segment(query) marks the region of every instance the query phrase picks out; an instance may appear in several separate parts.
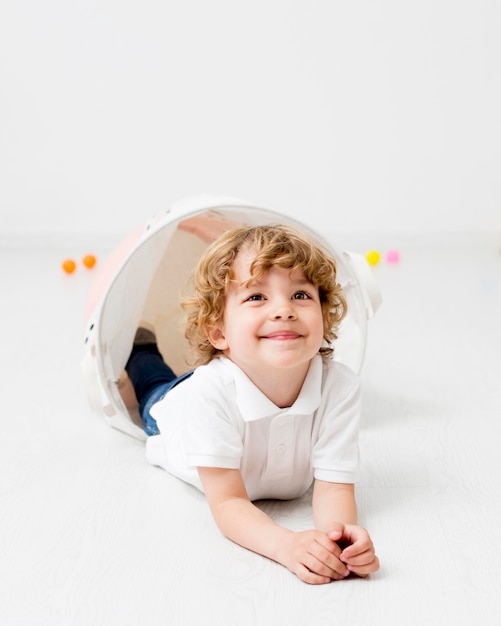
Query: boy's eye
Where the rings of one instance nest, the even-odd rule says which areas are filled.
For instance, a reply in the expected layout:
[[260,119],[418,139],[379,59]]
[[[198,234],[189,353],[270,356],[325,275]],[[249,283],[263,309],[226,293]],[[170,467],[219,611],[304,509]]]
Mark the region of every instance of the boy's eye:
[[293,298],[294,299],[298,300],[309,299],[310,297],[306,292],[302,291],[299,291],[294,293]]
[[261,294],[254,294],[247,298],[247,301],[259,301],[263,299],[263,295]]

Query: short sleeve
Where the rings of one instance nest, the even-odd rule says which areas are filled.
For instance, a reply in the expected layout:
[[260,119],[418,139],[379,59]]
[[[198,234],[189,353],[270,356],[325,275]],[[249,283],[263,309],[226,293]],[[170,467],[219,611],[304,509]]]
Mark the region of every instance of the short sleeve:
[[183,422],[183,439],[186,457],[189,464],[193,466],[216,467],[235,469],[239,468],[243,451],[242,437],[227,410],[224,403],[218,402],[216,397],[206,398],[201,402],[196,398],[190,398],[189,418]]
[[336,364],[328,374],[324,387],[322,404],[319,410],[319,420],[316,439],[313,443],[312,458],[314,478],[328,482],[356,483],[359,459],[358,437],[361,408],[361,395],[358,377],[346,367]]
[[194,467],[202,466],[234,469],[239,468],[243,451],[243,435],[232,399],[234,395],[234,385],[217,376],[217,371],[207,368],[199,368],[192,377],[194,384],[185,386],[180,397],[176,400],[178,404],[177,413],[183,415],[181,423],[181,439],[187,464]]

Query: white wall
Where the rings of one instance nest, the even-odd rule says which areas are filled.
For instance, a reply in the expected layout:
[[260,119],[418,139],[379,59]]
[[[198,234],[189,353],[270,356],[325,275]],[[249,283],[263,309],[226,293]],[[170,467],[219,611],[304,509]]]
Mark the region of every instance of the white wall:
[[37,231],[124,233],[184,196],[207,192],[232,195],[284,211],[319,226],[329,211],[331,224],[341,231],[501,230],[501,4],[496,0],[362,0],[356,1],[312,0],[6,0],[0,10],[0,232]]

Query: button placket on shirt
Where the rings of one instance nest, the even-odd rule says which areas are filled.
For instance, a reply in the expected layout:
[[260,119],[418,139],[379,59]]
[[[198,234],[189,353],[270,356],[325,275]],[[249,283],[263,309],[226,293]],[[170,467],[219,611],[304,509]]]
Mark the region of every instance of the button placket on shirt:
[[277,477],[290,475],[293,467],[294,451],[294,422],[291,416],[282,416],[275,417],[270,426],[268,465],[266,474]]

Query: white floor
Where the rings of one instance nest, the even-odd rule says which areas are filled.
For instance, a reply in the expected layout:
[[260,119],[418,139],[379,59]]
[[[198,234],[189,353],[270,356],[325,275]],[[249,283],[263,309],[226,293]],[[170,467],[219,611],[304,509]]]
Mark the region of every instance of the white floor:
[[[0,449],[0,626],[56,626],[301,625],[501,625],[501,236],[469,236],[433,236],[367,241],[353,236],[346,247],[362,252],[369,246],[397,246],[403,258],[397,266],[382,262],[375,270],[385,302],[370,324],[366,360],[362,374],[365,397],[361,444],[363,475],[357,492],[362,523],[371,530],[383,568],[367,580],[351,579],[320,587],[308,587],[279,565],[237,547],[219,535],[202,495],[146,462],[141,442],[114,430],[88,409],[79,370],[82,349],[84,300],[93,273],[80,271],[68,278],[58,267],[65,255],[88,252],[83,248],[0,244],[0,283],[2,287],[0,374],[4,403]],[[310,525],[310,501],[263,504],[277,520],[296,529]]]

